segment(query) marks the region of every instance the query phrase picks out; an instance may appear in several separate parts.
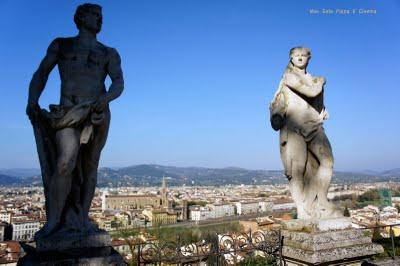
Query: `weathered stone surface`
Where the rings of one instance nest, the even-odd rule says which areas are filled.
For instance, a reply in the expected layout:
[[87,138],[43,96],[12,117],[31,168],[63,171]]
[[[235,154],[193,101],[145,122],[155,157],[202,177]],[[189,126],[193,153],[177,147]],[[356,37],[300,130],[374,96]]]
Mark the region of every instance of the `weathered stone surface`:
[[350,218],[346,217],[339,218],[317,219],[298,219],[286,221],[282,222],[283,228],[294,231],[320,232],[324,231],[339,230],[352,228],[352,223]]
[[[328,231],[324,230],[322,231],[315,227],[304,227],[303,231],[297,230],[291,230],[285,229],[281,232],[284,238],[283,243],[283,256],[292,260],[301,262],[305,265],[311,265],[328,264],[332,262],[343,261],[354,261],[384,252],[382,246],[372,243],[370,236],[365,235],[365,232],[352,228]],[[304,265],[300,263],[299,265]]]
[[289,181],[289,188],[297,209],[299,219],[313,219],[341,217],[343,212],[327,199],[327,195],[333,171],[333,156],[331,146],[323,127],[324,120],[328,119],[329,115],[324,105],[324,87],[327,80],[323,77],[313,76],[306,70],[311,56],[310,49],[303,47],[295,47],[290,50],[290,61],[284,73],[278,88],[270,105],[270,112],[271,124],[274,130],[280,130],[280,153],[286,176]]
[[112,248],[109,247],[105,248],[85,248],[65,253],[51,252],[30,252],[24,257],[19,260],[18,263],[19,266],[54,266],[58,265],[79,266],[106,266],[110,265],[117,266],[125,266],[127,265],[124,261],[121,255]]
[[86,248],[101,247],[107,247],[111,246],[111,239],[108,233],[104,231],[99,231],[99,232],[88,234],[77,233],[71,234],[61,234],[53,236],[50,238],[46,238],[36,241],[36,248],[38,252],[51,251],[61,251],[66,250]]
[[[32,78],[29,88],[29,96],[26,111],[33,127],[40,164],[44,188],[47,223],[35,235],[36,241],[55,236],[54,244],[60,233],[72,231],[83,233],[92,231],[94,227],[89,218],[88,214],[94,194],[97,180],[97,172],[101,152],[106,142],[110,123],[110,114],[109,103],[121,95],[124,83],[120,57],[116,49],[108,47],[98,41],[97,36],[101,29],[102,23],[102,9],[99,5],[86,3],[77,7],[74,20],[79,31],[77,36],[65,38],[56,38],[50,43],[46,54]],[[59,105],[50,105],[49,110],[39,108],[39,101],[40,97],[45,88],[48,76],[56,65],[61,78],[61,91]],[[104,83],[108,75],[112,81],[108,91]]]
[[[56,38],[50,43],[46,54],[32,78],[29,88],[29,96],[26,111],[33,127],[43,180],[47,223],[35,234],[36,248],[27,246],[27,256],[20,260],[20,265],[125,265],[122,258],[111,246],[111,240],[109,235],[92,224],[88,214],[96,187],[98,166],[101,152],[106,142],[110,123],[110,114],[109,103],[120,96],[125,86],[121,66],[121,59],[116,49],[104,45],[96,39],[102,27],[102,9],[100,5],[87,3],[78,6],[74,17],[74,21],[79,31],[76,37]],[[39,100],[48,79],[48,75],[57,65],[61,80],[61,91],[59,105],[50,105],[49,110],[39,108]],[[113,81],[107,91],[104,83],[107,76]]]
[[383,248],[381,246],[371,243],[369,244],[359,245],[321,250],[316,252],[303,250],[303,249],[286,246],[283,247],[283,256],[286,257],[292,258],[295,260],[304,262],[307,264],[312,264],[316,265],[326,263],[333,262],[358,260],[364,258],[383,252]]
[[350,246],[367,244],[371,243],[370,237],[364,235],[362,231],[349,229],[351,230],[345,230],[328,232],[318,233],[294,232],[283,230],[284,244],[293,247],[300,248],[304,250],[315,251]]

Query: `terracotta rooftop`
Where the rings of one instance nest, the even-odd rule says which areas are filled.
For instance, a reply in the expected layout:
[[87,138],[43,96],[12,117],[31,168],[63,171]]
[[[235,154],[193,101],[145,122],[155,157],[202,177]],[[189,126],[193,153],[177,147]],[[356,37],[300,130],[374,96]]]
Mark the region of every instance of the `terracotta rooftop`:
[[5,242],[0,242],[0,264],[5,264],[13,262],[17,262],[21,256],[22,250],[20,245],[19,242],[15,241],[3,241]]
[[145,197],[158,198],[158,196],[156,195],[106,195],[106,198],[119,198],[123,197],[121,198],[136,197]]

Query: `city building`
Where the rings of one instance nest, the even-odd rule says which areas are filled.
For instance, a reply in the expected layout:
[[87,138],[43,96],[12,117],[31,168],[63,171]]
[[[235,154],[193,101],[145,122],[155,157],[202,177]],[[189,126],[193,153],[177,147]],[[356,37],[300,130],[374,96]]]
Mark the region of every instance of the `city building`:
[[235,203],[238,215],[243,215],[263,212],[272,211],[274,205],[272,202],[266,201],[241,201]]
[[213,218],[215,218],[226,217],[235,215],[235,207],[233,204],[221,203],[216,203],[214,204],[210,204],[206,206],[208,206],[210,211],[212,214]]
[[112,241],[111,243],[113,248],[120,254],[124,256],[129,255],[131,255],[131,249],[126,240],[124,239],[112,239]]
[[181,219],[184,221],[188,220],[188,204],[187,200],[183,200],[182,203],[182,210]]
[[164,176],[162,180],[161,195],[161,206],[164,208],[169,208],[171,207],[168,200],[167,195],[167,189],[166,180]]
[[162,200],[159,196],[153,195],[104,195],[104,206],[102,206],[102,209],[107,210],[111,210],[128,211],[138,209],[143,209],[148,206],[156,208],[162,207]]
[[204,207],[198,206],[191,206],[190,211],[190,219],[196,221],[226,217],[235,215],[235,206],[232,204],[223,203],[219,203],[217,204],[208,204]]
[[17,219],[12,221],[11,226],[12,224],[12,240],[17,241],[28,241],[33,239],[34,235],[40,228],[40,222],[36,220],[24,219]]
[[151,224],[151,226],[156,226],[166,224],[172,224],[177,222],[177,217],[176,213],[170,212],[166,210],[161,209],[147,208],[141,213],[146,216],[148,220]]
[[109,195],[108,191],[104,191],[102,197],[102,211],[111,210],[127,211],[136,210],[142,210],[149,206],[155,208],[165,208],[172,209],[172,201],[168,201],[166,180],[163,176],[160,195],[113,195]]
[[4,241],[5,237],[5,234],[6,228],[8,224],[3,222],[0,222],[0,241]]
[[190,220],[196,221],[200,221],[204,220],[211,219],[211,213],[209,209],[204,207],[198,206],[191,206],[190,209],[190,215],[189,213]]
[[12,217],[11,213],[4,210],[0,211],[0,221],[2,221],[10,224],[11,222],[11,217]]

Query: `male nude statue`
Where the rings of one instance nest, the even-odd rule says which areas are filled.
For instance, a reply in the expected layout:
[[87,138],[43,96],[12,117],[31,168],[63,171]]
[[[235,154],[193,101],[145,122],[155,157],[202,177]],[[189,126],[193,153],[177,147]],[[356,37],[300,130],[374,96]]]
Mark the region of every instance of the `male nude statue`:
[[333,158],[331,146],[323,127],[323,121],[329,118],[323,102],[323,92],[326,81],[324,77],[316,77],[311,75],[306,71],[311,55],[310,49],[302,47],[296,47],[290,50],[290,61],[286,69],[278,89],[270,105],[271,119],[271,125],[276,130],[280,130],[280,152],[292,197],[297,207],[298,218],[302,219],[317,218],[331,218],[340,216],[340,212],[327,199],[328,190],[333,172]]
[[[97,171],[101,151],[106,141],[110,120],[109,102],[119,97],[123,90],[124,84],[120,57],[117,51],[104,45],[97,40],[96,35],[100,32],[102,24],[102,11],[101,6],[94,4],[85,4],[78,6],[73,20],[79,31],[77,37],[63,38],[57,38],[49,45],[47,53],[34,74],[29,87],[29,97],[26,112],[30,119],[34,129],[41,167],[46,199],[47,224],[36,234],[35,239],[47,237],[57,232],[73,231],[84,232],[95,230],[89,220],[88,213],[94,193],[97,180]],[[39,107],[39,98],[46,84],[49,74],[57,64],[61,81],[61,90],[60,105],[50,105],[50,112]],[[104,82],[108,74],[113,82],[107,92]]]

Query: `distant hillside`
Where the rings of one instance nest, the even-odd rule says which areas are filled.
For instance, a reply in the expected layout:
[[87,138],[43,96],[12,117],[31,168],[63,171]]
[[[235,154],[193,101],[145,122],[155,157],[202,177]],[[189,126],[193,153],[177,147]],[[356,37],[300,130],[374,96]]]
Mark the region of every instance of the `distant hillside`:
[[[163,176],[168,177],[168,181],[169,185],[215,185],[238,184],[250,184],[255,182],[268,184],[280,182],[285,182],[285,178],[282,177],[281,171],[251,170],[236,168],[219,168],[181,167],[154,165],[138,165],[134,166],[122,168],[117,170],[103,169],[99,169],[99,186],[109,186],[123,184],[129,185],[154,186],[159,186]],[[118,175],[120,177],[115,179]]]
[[[265,184],[275,184],[286,183],[287,180],[282,171],[274,170],[252,170],[234,167],[220,168],[186,167],[165,166],[152,164],[143,164],[116,169],[112,168],[100,168],[98,176],[98,186],[102,187],[133,186],[160,186],[162,177],[168,177],[168,182],[169,186],[193,185],[212,186],[216,185]],[[338,183],[352,183],[369,182],[396,181],[400,181],[400,168],[381,172],[366,171],[358,172],[335,172],[333,178],[333,182]],[[3,174],[4,178],[0,178],[0,186],[13,186],[18,185],[22,186],[41,185],[41,179],[39,175],[27,177],[15,177]],[[39,170],[33,172],[37,173]]]
[[21,183],[19,178],[11,176],[0,174],[0,186],[17,186]]
[[387,177],[391,176],[395,176],[399,177],[400,175],[400,168],[394,168],[396,169],[386,170],[388,171],[383,171],[380,175]]
[[40,169],[34,168],[12,168],[8,169],[0,169],[0,174],[9,176],[21,178],[25,177],[29,177],[41,174]]

